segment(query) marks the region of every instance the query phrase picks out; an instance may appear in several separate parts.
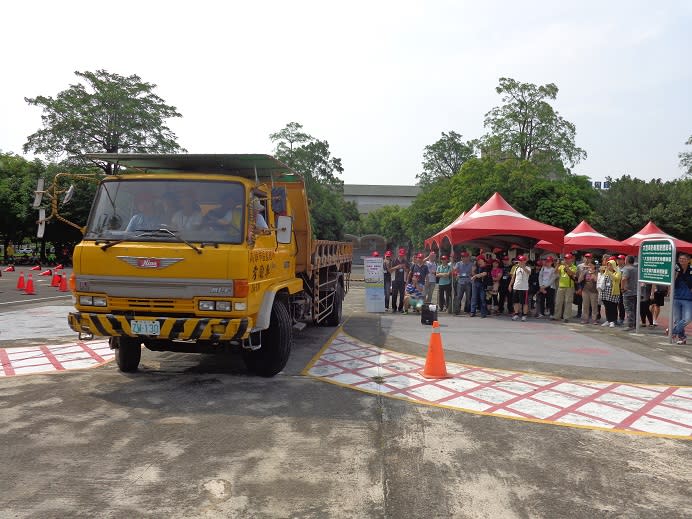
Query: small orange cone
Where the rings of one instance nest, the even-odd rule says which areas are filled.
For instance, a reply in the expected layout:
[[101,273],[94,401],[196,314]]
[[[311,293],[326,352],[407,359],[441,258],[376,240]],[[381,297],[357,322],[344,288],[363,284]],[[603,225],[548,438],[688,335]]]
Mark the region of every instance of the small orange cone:
[[41,270],[41,269],[40,265],[37,265],[33,267],[29,270],[33,271],[37,271]]
[[4,272],[14,272],[15,270],[14,266],[12,264],[4,269]]
[[438,321],[434,321],[432,325],[432,331],[425,365],[421,375],[426,378],[431,379],[449,378],[446,368],[443,349],[440,334]]
[[25,282],[24,273],[20,271],[20,275],[18,279],[17,284],[16,286],[17,290],[24,290],[25,286]]
[[32,275],[30,272],[29,274],[25,289],[25,294],[28,295],[35,295],[34,284],[33,280]]
[[57,264],[59,265],[55,266],[54,270],[60,270],[64,268],[62,264]]
[[53,274],[50,287],[59,287],[60,285],[61,280],[61,276],[57,271]]
[[51,269],[47,269],[39,274],[41,276],[51,276],[52,274],[52,273]]
[[59,287],[59,291],[62,292],[68,292],[67,280],[65,272],[64,274],[63,272]]

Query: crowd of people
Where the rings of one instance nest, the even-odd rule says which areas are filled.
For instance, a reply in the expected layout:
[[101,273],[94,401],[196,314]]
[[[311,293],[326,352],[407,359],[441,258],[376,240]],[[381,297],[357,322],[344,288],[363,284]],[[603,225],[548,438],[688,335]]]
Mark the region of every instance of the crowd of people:
[[[383,257],[385,312],[419,312],[424,304],[432,304],[437,291],[437,311],[482,318],[509,314],[514,321],[526,321],[529,317],[570,322],[573,318],[585,325],[591,324],[612,328],[619,326],[628,331],[634,331],[638,317],[642,326],[657,327],[659,315],[670,287],[639,282],[636,258],[632,256],[604,254],[599,262],[591,253],[584,253],[578,261],[570,252],[559,258],[549,256],[532,260],[521,254],[512,259],[504,253],[470,255],[467,251],[459,252],[458,257],[442,255],[438,260],[436,252],[414,254],[411,262],[403,247],[395,258],[389,249]],[[672,330],[665,329],[677,344],[686,344],[685,326],[692,321],[692,271],[689,254],[680,253],[675,267],[673,315],[674,325]],[[638,292],[641,304],[636,309]]]

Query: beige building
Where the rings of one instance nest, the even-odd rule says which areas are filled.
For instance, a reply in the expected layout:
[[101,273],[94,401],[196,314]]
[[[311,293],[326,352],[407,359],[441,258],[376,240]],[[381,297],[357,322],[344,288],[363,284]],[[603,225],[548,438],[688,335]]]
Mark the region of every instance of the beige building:
[[420,191],[420,187],[416,186],[371,185],[349,184],[343,184],[344,200],[351,202],[355,202],[358,208],[360,214],[366,214],[374,210],[379,209],[385,206],[393,206],[407,207],[411,205],[413,201]]

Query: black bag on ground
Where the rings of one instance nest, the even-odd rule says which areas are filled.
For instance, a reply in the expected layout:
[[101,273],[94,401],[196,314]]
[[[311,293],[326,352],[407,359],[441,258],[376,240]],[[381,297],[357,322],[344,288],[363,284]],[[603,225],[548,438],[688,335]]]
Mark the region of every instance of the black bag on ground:
[[434,321],[438,320],[438,309],[437,305],[433,304],[426,303],[421,306],[421,324],[427,325],[431,325]]

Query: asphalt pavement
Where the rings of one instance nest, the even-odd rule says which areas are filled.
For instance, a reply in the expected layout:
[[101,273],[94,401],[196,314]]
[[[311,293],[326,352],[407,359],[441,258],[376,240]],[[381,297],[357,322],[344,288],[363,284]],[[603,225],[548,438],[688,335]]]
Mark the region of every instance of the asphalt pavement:
[[[140,372],[124,375],[108,359],[94,367],[0,377],[0,433],[3,439],[0,517],[568,517],[691,517],[692,442],[663,435],[619,433],[598,428],[570,427],[474,412],[360,390],[310,374],[310,370],[327,364],[330,348],[345,352],[377,347],[378,358],[394,355],[398,363],[425,358],[431,327],[421,325],[416,315],[365,314],[363,283],[354,282],[346,299],[343,328],[310,327],[297,334],[287,368],[271,380],[248,375],[237,352],[223,356],[144,352]],[[620,382],[635,388],[662,385],[675,390],[692,382],[690,348],[668,345],[660,332],[636,335],[560,323],[515,323],[506,318],[441,317],[441,332],[446,358],[456,382],[472,371],[488,375],[512,371],[567,380]],[[0,283],[0,326],[0,348],[12,354],[37,348],[54,356],[64,355],[53,348],[76,344],[76,335],[64,329],[70,299],[28,301],[18,297],[7,273]],[[54,290],[41,284],[38,297],[55,296]],[[342,358],[352,372],[365,368]],[[380,386],[387,385],[387,374],[372,379]],[[377,360],[378,370],[393,366]],[[676,419],[687,420],[684,408]]]

